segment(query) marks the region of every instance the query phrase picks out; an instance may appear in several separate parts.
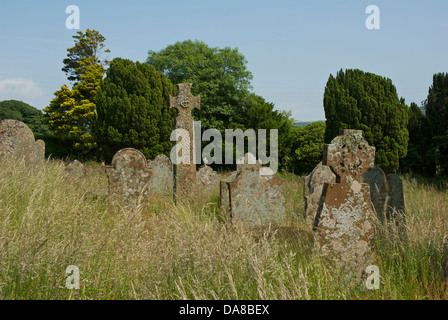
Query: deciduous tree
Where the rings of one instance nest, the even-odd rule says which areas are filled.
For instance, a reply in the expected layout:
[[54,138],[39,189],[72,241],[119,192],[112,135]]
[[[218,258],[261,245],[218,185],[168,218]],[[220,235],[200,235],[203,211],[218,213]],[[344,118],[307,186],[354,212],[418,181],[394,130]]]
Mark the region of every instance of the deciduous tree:
[[177,42],[159,51],[150,51],[146,62],[162,72],[174,84],[185,82],[193,82],[192,93],[201,95],[201,109],[193,111],[197,119],[201,119],[203,129],[214,128],[222,131],[226,128],[231,128],[233,123],[237,123],[237,118],[245,111],[248,104],[249,91],[251,87],[250,82],[253,76],[247,68],[247,60],[238,50],[229,47],[221,48],[212,48],[200,41],[187,40],[182,42]]
[[45,121],[42,111],[24,102],[16,100],[6,100],[0,102],[0,120],[11,119],[18,120],[26,124],[32,130],[34,134],[50,134],[49,128]]

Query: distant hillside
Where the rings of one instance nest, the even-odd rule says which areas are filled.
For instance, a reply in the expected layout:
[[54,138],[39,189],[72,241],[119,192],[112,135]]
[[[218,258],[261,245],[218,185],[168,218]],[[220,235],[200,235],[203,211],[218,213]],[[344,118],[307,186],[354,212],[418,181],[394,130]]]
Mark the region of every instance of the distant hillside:
[[0,101],[0,120],[9,119],[18,120],[24,123],[31,129],[34,134],[49,134],[50,132],[48,127],[44,120],[44,116],[42,111],[28,104],[21,101],[15,100],[6,100],[4,101]]
[[325,122],[324,120],[318,120],[318,121],[302,122],[296,122],[293,124],[297,127],[303,127],[311,123],[320,121]]

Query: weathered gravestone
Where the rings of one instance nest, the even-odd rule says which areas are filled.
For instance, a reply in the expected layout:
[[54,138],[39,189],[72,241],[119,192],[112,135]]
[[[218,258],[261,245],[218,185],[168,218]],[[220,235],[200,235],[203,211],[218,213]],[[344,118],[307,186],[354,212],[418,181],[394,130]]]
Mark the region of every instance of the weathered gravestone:
[[[273,175],[260,175],[261,168],[261,162],[249,160],[253,155],[246,154],[245,159],[245,163],[237,166],[237,171],[231,174],[226,180],[221,182],[221,204],[223,207],[228,206],[226,210],[230,211],[230,215],[233,223],[238,224],[242,224],[249,227],[257,227],[270,224],[279,225],[284,224],[286,211],[285,204],[283,180]],[[225,183],[227,188],[222,184]]]
[[375,212],[381,223],[394,221],[398,227],[400,225],[403,227],[405,223],[405,207],[402,179],[396,174],[390,174],[386,176],[382,169],[376,165],[374,168],[370,168],[364,175],[364,181],[370,185],[371,199]]
[[370,190],[371,199],[374,211],[379,220],[383,223],[384,221],[386,209],[388,201],[388,197],[389,187],[387,182],[385,173],[383,171],[379,166],[375,165],[373,168],[369,168],[366,172],[363,177],[364,182],[369,184]]
[[[363,177],[362,182],[369,184],[372,207],[376,215],[381,223],[394,219],[396,223],[405,223],[405,215],[403,191],[403,187],[401,179],[398,175],[392,174],[386,177],[385,172],[376,164],[373,168],[368,168]],[[304,192],[306,217],[307,225],[312,225],[319,207],[323,203],[322,192],[325,183],[335,183],[336,177],[328,167],[319,163],[309,175],[304,178]]]
[[[194,131],[193,118],[191,113],[194,108],[200,109],[200,96],[193,96],[191,93],[191,83],[182,83],[177,85],[178,87],[178,93],[176,97],[169,96],[170,103],[170,107],[178,109],[178,114],[175,120],[175,129],[182,129],[189,133],[189,141],[178,141],[178,144],[182,144],[184,146],[183,150],[189,150],[189,154],[186,162],[178,163],[174,158],[174,199],[176,202],[180,200],[188,200],[196,197],[197,193],[196,184],[196,166],[194,160]],[[183,155],[175,155],[181,157]]]
[[204,164],[197,172],[197,187],[200,199],[208,199],[212,195],[218,192],[220,184],[220,179],[218,174],[209,166],[207,166],[205,162]]
[[405,207],[403,187],[402,181],[400,177],[396,174],[389,174],[387,177],[387,182],[389,187],[388,194],[388,200],[386,214],[387,220],[394,220],[398,224],[405,224]]
[[313,170],[309,175],[305,177],[304,182],[304,189],[305,207],[306,219],[307,225],[312,226],[315,220],[316,214],[320,205],[322,205],[324,199],[322,198],[323,188],[325,183],[336,183],[336,176],[329,167],[324,165],[320,162]]
[[270,224],[282,225],[285,221],[285,204],[283,180],[275,176],[266,176],[260,175],[260,167],[254,167],[250,168],[244,168],[238,173],[233,181],[226,183],[229,185],[230,201],[230,212],[233,223],[241,223],[248,226],[260,226]]
[[106,168],[109,180],[109,197],[111,205],[129,209],[146,209],[148,204],[149,181],[151,173],[147,166],[147,161],[144,155],[138,150],[131,148],[125,148],[117,152],[112,159],[111,167]]
[[229,183],[235,180],[238,173],[244,168],[251,168],[256,166],[261,167],[261,162],[256,160],[256,157],[251,153],[247,153],[241,158],[236,161],[236,171],[233,171],[229,176],[224,179],[220,181],[220,199],[221,209],[227,212],[230,212],[230,196]]
[[35,141],[34,135],[29,127],[25,124],[17,120],[2,120],[0,123],[0,158],[5,157],[12,157],[20,161],[20,160],[24,159],[26,165],[42,165],[45,161],[45,145],[44,141],[40,140]]
[[152,161],[148,161],[148,166],[151,171],[151,176],[149,182],[150,190],[151,194],[156,194],[164,196],[173,196],[173,182],[174,184],[173,175],[173,165],[170,159],[164,154],[160,154]]
[[362,130],[341,130],[339,134],[330,144],[325,146],[323,164],[329,166],[337,176],[337,183],[325,183],[323,191],[324,201],[316,216],[315,223],[315,247],[321,255],[329,261],[335,263],[351,274],[352,271],[358,273],[363,270],[372,257],[373,251],[373,239],[374,235],[373,222],[374,214],[372,210],[369,184],[362,183],[362,178],[367,169],[374,166],[375,148],[368,145],[362,135]]
[[82,179],[86,178],[87,176],[87,171],[85,167],[82,163],[77,160],[73,160],[65,169],[65,176],[67,180],[74,182],[78,182]]

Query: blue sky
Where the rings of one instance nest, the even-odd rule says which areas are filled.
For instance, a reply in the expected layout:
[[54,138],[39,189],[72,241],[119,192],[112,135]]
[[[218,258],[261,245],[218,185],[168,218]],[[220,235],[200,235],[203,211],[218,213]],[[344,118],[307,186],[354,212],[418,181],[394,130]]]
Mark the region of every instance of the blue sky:
[[[80,10],[80,26],[83,31],[88,28],[97,30],[106,37],[106,45],[111,51],[108,58],[121,57],[142,62],[146,60],[148,50],[159,50],[178,41],[198,39],[213,47],[237,47],[248,61],[248,68],[253,74],[253,91],[274,103],[277,109],[290,110],[295,120],[302,121],[324,120],[323,93],[328,77],[341,69],[356,68],[390,78],[397,88],[398,94],[406,99],[407,104],[414,102],[420,104],[426,97],[434,73],[448,71],[448,0],[412,1],[408,0],[380,1],[344,0],[265,1],[261,0],[191,1],[110,1],[96,0],[46,1],[0,0],[0,100],[19,99],[41,109],[49,104],[55,90],[68,81],[61,69],[66,50],[74,44],[72,37],[77,31],[67,29],[65,23],[68,16],[64,11],[68,5],[77,5]],[[367,6],[373,4],[380,8],[380,30],[368,30],[364,24],[368,16],[365,12]]]

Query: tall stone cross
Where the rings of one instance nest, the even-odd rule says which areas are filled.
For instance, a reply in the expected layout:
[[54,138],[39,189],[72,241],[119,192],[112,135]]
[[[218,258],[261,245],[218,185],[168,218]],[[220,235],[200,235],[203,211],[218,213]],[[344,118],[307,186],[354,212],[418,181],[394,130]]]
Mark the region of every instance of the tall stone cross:
[[189,135],[189,146],[185,146],[186,141],[178,141],[178,143],[184,144],[185,147],[189,149],[189,160],[187,164],[186,163],[174,164],[173,170],[174,176],[174,198],[177,203],[180,200],[187,200],[196,194],[197,190],[196,185],[196,171],[194,143],[194,129],[193,118],[191,113],[194,108],[200,109],[200,96],[192,96],[191,91],[192,83],[181,83],[177,85],[178,89],[178,93],[176,97],[169,96],[170,107],[178,109],[178,115],[175,120],[175,129],[183,129],[187,131]]
[[323,164],[329,166],[337,176],[336,183],[326,183],[322,195],[323,203],[319,207],[314,223],[315,231],[315,245],[322,256],[327,257],[341,265],[347,270],[358,272],[365,269],[364,265],[368,263],[372,256],[373,250],[373,215],[369,185],[363,182],[363,176],[367,169],[374,166],[375,148],[368,145],[367,141],[363,138],[361,130],[341,130],[339,134],[330,144],[325,146]]

